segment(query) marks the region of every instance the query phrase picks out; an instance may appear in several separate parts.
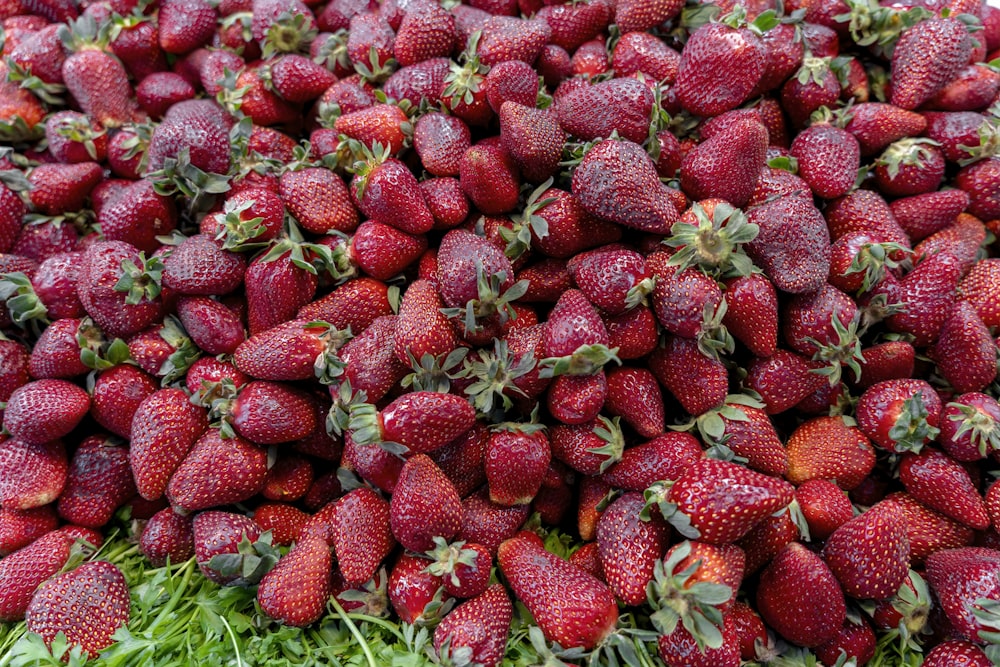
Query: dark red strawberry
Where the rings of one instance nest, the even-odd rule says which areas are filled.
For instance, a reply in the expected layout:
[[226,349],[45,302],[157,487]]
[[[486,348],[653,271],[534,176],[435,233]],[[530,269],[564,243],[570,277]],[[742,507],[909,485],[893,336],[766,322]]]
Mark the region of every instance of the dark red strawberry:
[[267,473],[267,453],[265,449],[239,437],[223,438],[217,429],[207,429],[193,445],[171,476],[165,492],[176,511],[189,512],[244,501],[259,492],[264,484]]
[[58,501],[59,515],[69,523],[87,527],[99,528],[108,523],[117,509],[127,500],[137,494],[129,464],[129,452],[127,448],[115,445],[105,437],[94,435],[85,439],[74,452],[66,480],[66,485]]
[[916,379],[899,379],[877,383],[863,393],[857,405],[857,419],[860,429],[878,446],[886,450],[900,452],[908,450],[916,452],[937,436],[942,403],[938,395],[927,382]]
[[669,528],[657,510],[648,511],[648,518],[643,512],[646,502],[639,492],[629,492],[616,499],[602,512],[596,526],[596,538],[598,546],[598,556],[604,575],[604,579],[620,601],[629,606],[645,604],[647,596],[647,585],[653,581],[656,568],[668,542]]
[[757,119],[748,118],[736,122],[715,133],[687,152],[681,164],[681,186],[685,194],[696,200],[718,197],[737,207],[745,206],[753,194],[759,175],[765,164],[765,152],[768,142],[767,130]]
[[997,600],[1000,595],[1000,585],[997,580],[1000,567],[1000,552],[992,549],[975,547],[940,550],[928,556],[926,564],[928,581],[939,602],[946,617],[960,637],[982,642],[982,631],[991,631],[992,624],[986,625],[991,617],[988,613],[982,617],[984,602]]
[[158,512],[146,522],[139,539],[139,549],[153,567],[163,567],[168,561],[172,564],[183,562],[195,556],[192,517],[179,514],[169,507]]
[[513,607],[502,585],[493,585],[480,595],[461,604],[445,616],[434,630],[434,647],[441,659],[454,659],[466,650],[470,653],[469,659],[486,667],[498,667],[502,662],[513,616]]
[[257,593],[257,598],[264,612],[273,618],[293,627],[303,627],[314,623],[323,615],[331,590],[331,583],[333,559],[330,549],[324,540],[318,536],[307,534],[292,547],[261,580]]
[[952,80],[969,61],[972,49],[970,36],[964,24],[955,17],[932,17],[919,22],[903,32],[893,51],[891,63],[892,67],[891,75],[892,85],[890,100],[895,106],[910,110],[918,108]]
[[990,522],[983,499],[970,476],[963,466],[941,451],[926,448],[918,453],[907,452],[900,458],[899,477],[908,493],[926,506],[977,530],[989,528]]
[[30,544],[44,535],[56,529],[59,524],[59,518],[51,504],[22,511],[12,509],[0,508],[0,556],[6,556]]
[[903,516],[894,505],[877,505],[842,525],[827,539],[823,551],[823,558],[840,583],[846,595],[859,599],[884,599],[894,594],[906,578],[909,564],[909,542],[901,520]]
[[434,536],[450,539],[456,535],[461,527],[461,501],[453,485],[432,460],[424,454],[416,454],[404,464],[390,502],[390,523],[393,535],[402,544],[413,551],[424,552],[432,549]]
[[804,293],[814,291],[824,282],[829,271],[830,249],[830,237],[826,221],[810,200],[797,196],[784,196],[751,209],[747,216],[749,223],[758,225],[759,235],[746,245],[747,254],[763,269],[778,290],[790,293]]
[[188,396],[181,389],[159,389],[140,404],[135,413],[131,429],[130,463],[139,493],[148,500],[154,500],[162,496],[166,490],[169,478],[208,426],[208,419],[205,409],[191,403]]
[[43,379],[28,383],[13,392],[7,402],[3,417],[3,427],[14,437],[28,444],[42,444],[62,437],[70,433],[79,423],[90,409],[90,398],[83,389],[65,380],[53,379]]
[[32,444],[16,439],[5,439],[0,445],[0,471],[4,472],[0,485],[0,501],[5,509],[21,511],[44,506],[56,500],[63,492],[67,481],[69,464],[65,447],[61,440],[55,440],[44,443]]

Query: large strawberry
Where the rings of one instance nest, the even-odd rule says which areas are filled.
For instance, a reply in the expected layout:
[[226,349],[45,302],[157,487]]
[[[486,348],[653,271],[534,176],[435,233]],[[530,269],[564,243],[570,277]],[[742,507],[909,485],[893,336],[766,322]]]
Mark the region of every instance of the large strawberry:
[[954,549],[942,549],[927,557],[927,578],[941,605],[942,609],[958,635],[973,641],[983,641],[987,639],[983,633],[993,632],[995,627],[996,602],[1000,597],[1000,552],[992,549],[977,547],[966,547]]
[[860,599],[884,599],[894,594],[906,578],[909,561],[909,544],[898,509],[891,505],[877,505],[839,527],[826,541],[822,554],[824,559],[848,596]]
[[145,499],[154,500],[164,495],[170,477],[208,426],[208,418],[205,409],[191,403],[188,396],[182,390],[169,388],[157,391],[141,403],[136,411],[131,432],[130,463],[138,491]]
[[502,572],[518,599],[529,609],[548,641],[556,641],[563,647],[593,649],[614,630],[618,619],[618,610],[613,593],[603,582],[545,549],[538,537],[522,533],[503,542],[498,549],[498,562]]
[[437,465],[425,454],[416,454],[404,464],[390,502],[390,523],[394,537],[405,547],[415,552],[426,552],[434,546],[433,537],[442,537],[449,540],[457,534],[461,527],[461,501],[454,486]]
[[290,626],[299,627],[310,625],[319,619],[324,612],[330,594],[333,558],[329,547],[321,537],[307,534],[262,578],[257,593],[257,598],[264,612],[270,616]]
[[86,655],[94,657],[113,642],[112,635],[128,622],[130,607],[129,589],[124,576],[118,567],[107,561],[89,561],[71,571],[59,574],[40,586],[32,598],[25,615],[28,630],[40,635],[47,645],[51,646],[58,633],[62,633],[69,644],[80,646]]
[[890,100],[896,106],[909,110],[915,110],[951,81],[968,62],[972,51],[971,38],[965,25],[956,17],[935,17],[921,21],[902,33],[893,51],[891,65],[892,86]]

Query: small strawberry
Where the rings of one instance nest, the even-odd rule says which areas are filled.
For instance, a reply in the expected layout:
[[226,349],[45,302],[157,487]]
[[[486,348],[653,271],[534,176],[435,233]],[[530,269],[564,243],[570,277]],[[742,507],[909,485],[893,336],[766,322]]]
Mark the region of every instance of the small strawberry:
[[700,415],[722,404],[729,391],[729,381],[728,372],[723,362],[716,356],[707,356],[700,347],[697,339],[671,336],[649,356],[650,369],[654,374],[688,413],[694,416]]
[[467,658],[472,663],[480,664],[486,667],[499,667],[502,662],[513,616],[513,607],[503,586],[494,584],[481,594],[459,605],[445,616],[434,630],[434,648],[442,660],[448,658],[457,661]]
[[191,558],[195,553],[192,521],[192,517],[179,514],[169,507],[158,512],[146,522],[139,539],[139,550],[153,567],[164,567],[168,561],[172,564],[181,563]]
[[810,396],[829,383],[817,371],[823,367],[819,362],[814,362],[787,350],[778,349],[771,357],[754,359],[750,364],[744,385],[761,396],[761,400],[765,405],[765,411],[770,415],[782,413]]
[[852,106],[849,119],[845,127],[858,140],[862,156],[868,157],[876,154],[892,143],[902,138],[917,136],[923,132],[927,125],[927,121],[921,114],[882,102],[866,102]]
[[548,641],[558,642],[562,647],[592,649],[614,630],[618,617],[618,610],[613,593],[606,585],[594,577],[545,549],[539,541],[522,533],[503,542],[498,550],[498,564],[516,596],[529,610]]
[[790,466],[786,478],[794,484],[800,484],[812,479],[825,479],[833,481],[842,489],[850,490],[858,486],[875,466],[875,454],[870,442],[858,428],[841,417],[827,416],[814,418],[803,423],[792,433],[786,444]]
[[727,306],[722,322],[729,332],[759,358],[769,357],[777,351],[778,314],[777,293],[771,281],[762,273],[752,273],[745,276],[740,276],[726,280],[724,296]]
[[816,124],[801,132],[792,143],[790,153],[799,163],[799,176],[807,182],[815,195],[821,198],[830,199],[845,195],[853,188],[860,163],[860,150],[857,140],[847,131],[828,124]]
[[654,99],[649,87],[632,78],[615,78],[603,82],[581,87],[558,97],[555,104],[560,126],[564,131],[580,140],[588,141],[610,137],[614,131],[622,138],[631,142],[642,143],[648,135]]
[[946,454],[926,447],[918,453],[906,452],[900,458],[899,477],[909,494],[928,507],[977,530],[985,530],[991,524],[983,499],[965,468]]
[[930,17],[903,31],[893,51],[891,61],[891,73],[892,87],[890,100],[895,106],[910,110],[918,108],[952,80],[969,61],[972,49],[970,36],[964,24],[955,17]]
[[22,620],[34,593],[41,584],[59,572],[65,565],[70,556],[70,550],[75,540],[63,530],[53,530],[26,546],[0,559],[0,618],[5,622]]
[[802,646],[818,646],[832,639],[839,631],[846,617],[846,605],[843,592],[835,576],[820,556],[799,543],[793,542],[784,548],[761,574],[756,600],[758,610],[767,624],[788,640]]
[[942,449],[955,460],[964,462],[980,460],[1000,448],[1000,431],[996,428],[1000,417],[1000,406],[995,399],[983,393],[969,392],[958,396],[943,408],[939,425],[941,430],[938,441]]
[[26,546],[57,528],[59,524],[59,518],[51,504],[21,511],[13,509],[0,508],[0,556],[5,556]]
[[492,566],[492,557],[488,548],[480,544],[455,541],[449,544],[444,538],[436,537],[434,541],[434,548],[425,553],[432,561],[428,568],[428,572],[441,578],[445,592],[457,598],[472,598],[481,595],[488,588]]
[[645,443],[627,448],[622,452],[620,460],[611,464],[600,476],[602,480],[613,487],[631,491],[643,491],[657,481],[668,479],[677,479],[686,467],[702,457],[702,450],[700,442],[688,433],[668,432]]
[[249,517],[239,514],[215,510],[198,513],[193,519],[192,526],[196,561],[205,577],[219,585],[255,585],[260,579],[276,562],[278,554],[262,536],[261,528]]
[[213,407],[214,416],[221,417],[223,433],[227,435],[232,432],[256,444],[267,445],[295,441],[309,436],[317,426],[313,398],[305,391],[287,384],[260,380],[247,383],[233,398],[220,400]]
[[0,479],[0,502],[6,510],[22,511],[45,506],[55,501],[63,492],[67,483],[69,464],[65,447],[60,439],[38,444],[30,444],[20,440],[7,438],[0,443],[0,472],[4,473]]
[[347,425],[355,442],[362,446],[376,445],[380,443],[396,443],[415,453],[428,453],[447,444],[463,434],[473,426],[476,418],[475,410],[470,403],[460,396],[427,391],[409,393],[400,397],[379,412],[371,403],[360,403],[350,406],[349,421]]
[[697,427],[702,439],[709,447],[710,455],[725,458],[734,456],[746,460],[746,466],[763,473],[774,476],[784,476],[788,468],[788,454],[762,404],[749,396],[736,394],[727,396],[724,404],[701,414],[693,422],[687,423],[686,428]]
[[197,234],[183,239],[179,245],[174,247],[163,263],[163,285],[185,295],[195,295],[212,296],[228,294],[240,286],[243,280],[246,267],[246,259],[240,254],[223,249],[219,243],[207,235]]
[[93,657],[115,641],[111,638],[119,628],[126,625],[129,619],[130,603],[129,590],[123,574],[118,567],[107,561],[89,561],[70,571],[59,574],[42,584],[35,593],[25,613],[26,625],[29,631],[39,634],[48,646],[52,644],[57,634],[62,632],[68,644],[80,646],[87,657]]
[[489,487],[490,500],[497,505],[508,506],[531,503],[542,484],[552,456],[549,439],[540,424],[505,423],[494,427],[487,443],[484,458],[484,466]]
[[934,358],[940,372],[956,392],[978,392],[994,381],[997,374],[996,360],[997,350],[989,330],[976,311],[973,305],[966,301],[959,301],[943,325],[933,349]]
[[484,488],[462,500],[462,528],[456,538],[471,543],[481,544],[489,550],[491,555],[495,555],[501,542],[513,536],[528,518],[530,507],[526,505],[509,507],[499,506],[488,500],[488,490]]
[[161,318],[163,314],[163,305],[160,298],[163,263],[156,257],[147,258],[133,246],[123,241],[97,241],[84,250],[77,287],[80,300],[87,312],[107,336],[127,338],[143,330]]
[[951,665],[966,665],[970,667],[990,667],[993,663],[983,650],[975,644],[962,640],[949,640],[934,646],[925,656],[922,664],[926,667],[947,667]]
[[647,369],[630,367],[612,369],[606,373],[608,390],[604,408],[612,416],[619,416],[641,436],[645,438],[652,438],[663,433],[665,420],[662,396],[662,392],[654,374]]
[[444,591],[441,577],[431,574],[426,568],[431,562],[425,558],[403,552],[397,559],[390,572],[387,586],[389,600],[402,622],[423,626],[436,624],[453,603],[453,598]]
[[944,156],[933,140],[908,138],[894,142],[875,161],[875,181],[878,188],[884,195],[894,197],[904,197],[933,192],[937,190],[944,175],[945,167]]
[[320,537],[307,534],[294,545],[261,580],[256,595],[263,611],[271,617],[289,626],[304,627],[317,621],[323,615],[331,590],[333,559],[330,549]]

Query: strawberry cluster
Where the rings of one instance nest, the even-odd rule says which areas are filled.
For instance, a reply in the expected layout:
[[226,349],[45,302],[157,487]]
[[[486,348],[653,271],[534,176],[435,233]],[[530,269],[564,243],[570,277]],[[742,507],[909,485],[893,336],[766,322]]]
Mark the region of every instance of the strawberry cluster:
[[[1000,486],[989,481],[999,459],[1000,258],[992,257],[1000,227],[1000,11],[978,0],[717,0],[468,0],[0,0],[3,33],[0,87],[0,335],[0,622],[22,621],[48,647],[75,646],[79,658],[146,648],[128,635],[132,595],[120,569],[92,552],[127,515],[138,548],[153,568],[192,561],[215,584],[252,591],[259,611],[287,627],[311,627],[330,613],[385,616],[433,629],[433,659],[446,664],[501,665],[521,602],[540,661],[735,667],[745,661],[768,663],[987,665],[1000,662]],[[574,535],[568,558],[542,539],[549,527]]]

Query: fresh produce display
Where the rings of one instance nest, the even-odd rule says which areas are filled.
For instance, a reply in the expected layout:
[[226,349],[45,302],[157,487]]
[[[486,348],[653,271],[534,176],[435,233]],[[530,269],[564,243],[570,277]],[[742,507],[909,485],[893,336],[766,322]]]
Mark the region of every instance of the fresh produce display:
[[0,667],[223,665],[629,665],[649,667],[1000,665],[1000,251],[1000,9],[974,0],[0,0]]

